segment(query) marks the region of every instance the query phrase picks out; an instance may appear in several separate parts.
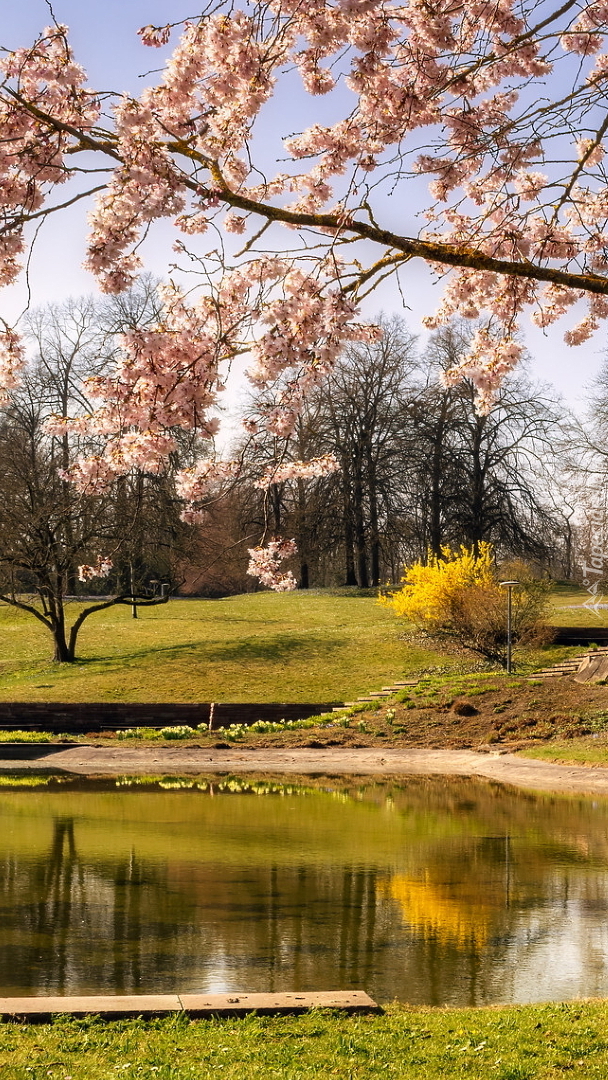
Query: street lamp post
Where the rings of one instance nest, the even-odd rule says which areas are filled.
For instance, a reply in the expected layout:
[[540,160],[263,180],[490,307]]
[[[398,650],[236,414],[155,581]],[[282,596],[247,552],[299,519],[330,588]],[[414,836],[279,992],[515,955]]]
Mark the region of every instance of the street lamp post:
[[132,619],[137,619],[138,615],[136,599],[135,588],[134,569],[132,560],[130,562],[130,578],[131,600]]
[[500,585],[507,588],[507,663],[506,670],[509,675],[511,673],[512,637],[512,588],[521,584],[519,581],[512,580],[510,581],[501,581]]

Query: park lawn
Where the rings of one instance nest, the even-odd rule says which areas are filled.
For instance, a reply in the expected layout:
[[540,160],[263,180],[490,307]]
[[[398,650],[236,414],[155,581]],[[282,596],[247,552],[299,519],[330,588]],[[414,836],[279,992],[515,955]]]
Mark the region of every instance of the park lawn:
[[608,1072],[608,1003],[594,1001],[534,1006],[472,1009],[414,1009],[390,1005],[384,1015],[349,1017],[321,1009],[298,1017],[190,1021],[181,1017],[146,1022],[138,1021],[108,1022],[62,1018],[51,1025],[0,1024],[0,1072],[11,1080],[31,1080],[32,1076],[63,1080],[200,1080],[269,1080],[304,1080],[330,1077],[339,1080],[369,1080],[392,1077],[402,1080],[489,1080],[554,1080],[569,1074],[580,1080],[604,1080]]
[[[0,603],[0,701],[130,701],[134,702],[259,701],[324,702],[350,700],[390,682],[430,673],[446,674],[484,669],[484,663],[473,654],[426,643],[373,596],[354,590],[314,590],[283,594],[263,592],[220,599],[171,600],[165,605],[141,610],[135,621],[129,607],[118,606],[91,616],[80,632],[77,661],[73,664],[53,664],[51,636],[33,617]],[[528,672],[581,652],[579,647],[549,646],[516,654],[517,669]],[[70,624],[81,609],[76,602],[68,608]],[[571,596],[558,588],[556,604]]]
[[[172,600],[166,605],[140,610],[140,618],[133,620],[128,607],[115,607],[91,616],[80,633],[78,662],[60,665],[52,662],[51,635],[30,616],[0,604],[0,700],[30,701],[138,701],[142,702],[255,701],[329,702],[347,700],[427,667],[462,668],[462,657],[445,655],[433,649],[406,642],[403,625],[372,596],[313,590],[288,594],[263,592],[215,600]],[[80,608],[74,603],[71,619]]]
[[602,766],[608,766],[608,735],[605,731],[591,736],[587,735],[573,739],[552,741],[524,748],[521,753],[526,757],[558,763],[567,763],[579,765]]
[[[554,625],[565,626],[594,626],[603,627],[608,626],[608,609],[591,610],[583,605],[591,597],[585,588],[569,584],[554,586],[551,596],[551,605],[548,614],[548,621]],[[603,601],[608,605],[608,594]]]

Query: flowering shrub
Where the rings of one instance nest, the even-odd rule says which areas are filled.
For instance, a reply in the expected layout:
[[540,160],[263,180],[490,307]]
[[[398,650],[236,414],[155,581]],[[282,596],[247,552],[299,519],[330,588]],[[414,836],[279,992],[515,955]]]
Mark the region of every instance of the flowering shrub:
[[[404,618],[433,635],[450,637],[465,647],[505,666],[507,638],[505,590],[500,587],[492,546],[481,542],[477,552],[462,545],[459,549],[443,548],[441,559],[430,555],[426,563],[419,561],[407,568],[403,576],[401,588],[382,598],[381,602],[391,607],[399,617]],[[549,635],[547,629],[540,619],[546,610],[549,581],[534,579],[527,571],[520,574],[520,586],[512,593],[512,643],[523,642]]]
[[491,545],[482,543],[477,554],[463,546],[456,551],[444,546],[441,559],[431,555],[426,562],[418,561],[404,571],[401,589],[380,600],[391,607],[397,615],[408,620],[425,629],[443,629],[449,622],[453,598],[464,589],[475,587],[487,588],[497,584]]

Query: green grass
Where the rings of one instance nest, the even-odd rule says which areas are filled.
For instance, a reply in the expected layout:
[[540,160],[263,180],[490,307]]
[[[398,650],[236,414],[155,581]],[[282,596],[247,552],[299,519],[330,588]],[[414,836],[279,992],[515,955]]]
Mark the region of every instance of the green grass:
[[550,1080],[573,1075],[579,1080],[604,1080],[608,1070],[608,1005],[602,1001],[478,1010],[418,1010],[391,1006],[383,1016],[347,1017],[323,1010],[292,1018],[251,1017],[241,1020],[191,1021],[181,1017],[149,1022],[133,1021],[111,1022],[62,1019],[49,1026],[0,1024],[0,1072],[11,1080],[29,1080],[39,1076],[55,1080],[191,1080],[304,1080],[330,1077],[339,1080],[372,1080],[390,1077],[408,1080]]
[[566,740],[556,740],[520,751],[520,755],[530,758],[548,761],[601,766],[608,766],[608,743],[605,738],[584,736],[583,737]]
[[[0,701],[232,701],[318,701],[351,700],[390,681],[436,672],[443,675],[471,672],[483,665],[478,657],[407,639],[408,626],[376,602],[376,597],[357,590],[314,590],[289,594],[258,593],[217,600],[170,601],[167,605],[142,610],[134,621],[128,608],[119,607],[94,615],[84,625],[79,640],[79,660],[73,664],[53,664],[51,636],[30,616],[0,604]],[[550,646],[514,654],[518,671],[529,672],[581,652],[579,647]],[[568,611],[567,604],[584,599],[584,591],[556,587],[552,619],[557,622],[589,621],[587,612]],[[76,602],[69,609],[70,622],[81,609]]]
[[[604,627],[608,625],[608,609],[594,611],[582,606],[591,597],[585,588],[572,585],[558,585],[553,588],[551,599],[551,607],[548,621],[555,625],[566,626],[593,626]],[[603,602],[608,603],[608,593]]]
[[[91,617],[84,625],[79,642],[80,659],[75,664],[52,664],[50,635],[34,619],[4,605],[0,606],[0,700],[188,702],[193,701],[318,701],[349,700],[392,680],[417,674],[421,669],[437,667],[462,669],[463,660],[405,642],[404,625],[370,596],[314,591],[289,594],[258,593],[219,600],[172,601],[167,605],[141,611],[139,620],[132,619],[128,608],[118,607]],[[80,609],[74,604],[71,617]]]

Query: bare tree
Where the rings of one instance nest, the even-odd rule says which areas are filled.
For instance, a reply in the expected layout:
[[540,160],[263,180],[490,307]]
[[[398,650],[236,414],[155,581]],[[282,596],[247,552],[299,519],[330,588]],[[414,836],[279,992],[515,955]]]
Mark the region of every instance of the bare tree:
[[[129,316],[143,320],[154,317],[153,288],[147,284],[122,299],[116,310],[112,304],[98,305],[86,298],[47,307],[30,314],[27,326],[33,354],[21,386],[12,393],[0,416],[0,450],[3,467],[0,477],[0,599],[31,614],[51,632],[55,659],[62,662],[75,660],[78,632],[90,614],[121,603],[148,606],[166,601],[169,594],[154,597],[146,586],[151,578],[160,578],[171,585],[192,530],[179,520],[179,504],[172,487],[172,461],[160,476],[135,472],[116,481],[104,495],[83,493],[65,479],[65,472],[79,454],[95,452],[95,439],[73,433],[48,434],[44,423],[51,414],[76,415],[92,410],[85,377],[108,369],[117,349],[116,336]],[[112,593],[80,609],[71,626],[66,605],[85,591]],[[101,557],[108,572],[83,583],[79,579],[79,566],[94,567]],[[197,452],[192,435],[182,439],[185,459]]]

